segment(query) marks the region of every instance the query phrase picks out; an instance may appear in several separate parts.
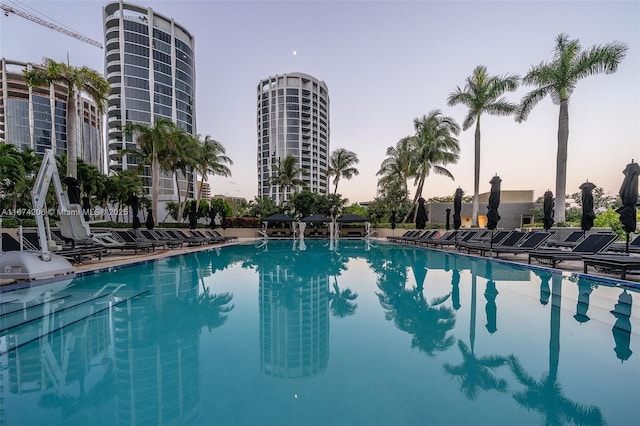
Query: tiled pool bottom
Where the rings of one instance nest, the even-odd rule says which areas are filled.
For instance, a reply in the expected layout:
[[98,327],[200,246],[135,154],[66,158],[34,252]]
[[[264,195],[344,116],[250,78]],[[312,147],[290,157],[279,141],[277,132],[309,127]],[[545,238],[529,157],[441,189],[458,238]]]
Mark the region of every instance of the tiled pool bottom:
[[639,293],[604,282],[578,279],[471,257],[361,241],[306,241],[304,248],[291,241],[275,241],[265,245],[238,245],[80,277],[75,280],[0,295],[0,376],[0,424],[160,424],[289,425],[432,424],[455,425],[599,424],[620,425],[640,424],[638,398],[640,394]]

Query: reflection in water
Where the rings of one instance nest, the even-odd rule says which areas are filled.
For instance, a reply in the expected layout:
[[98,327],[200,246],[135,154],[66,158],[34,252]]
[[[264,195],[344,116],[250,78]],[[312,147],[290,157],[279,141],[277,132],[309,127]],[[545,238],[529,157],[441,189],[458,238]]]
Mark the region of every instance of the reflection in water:
[[[638,365],[632,354],[633,290],[620,291],[600,282],[583,279],[570,280],[541,269],[532,270],[489,263],[484,259],[377,244],[368,248],[360,241],[341,241],[338,250],[329,250],[329,241],[308,240],[304,251],[289,241],[273,242],[260,246],[235,246],[90,276],[43,291],[35,288],[0,299],[0,426],[31,415],[37,424],[90,424],[98,412],[103,424],[204,424],[219,418],[235,419],[237,399],[246,397],[246,389],[235,389],[237,383],[255,382],[255,399],[279,394],[293,383],[276,378],[307,378],[292,385],[328,394],[342,390],[339,376],[354,358],[362,359],[362,378],[370,375],[380,381],[408,380],[410,388],[430,390],[437,381],[443,411],[475,410],[468,401],[490,397],[497,409],[521,415],[524,423],[555,424],[604,424],[612,412],[612,402],[596,393],[587,405],[570,400],[581,378],[560,376],[562,360],[574,363],[572,370],[582,367],[590,356],[598,356],[597,363],[615,362],[618,377]],[[231,355],[216,357],[215,367],[200,354],[216,344],[224,333],[253,347],[248,355],[256,368],[240,370],[231,347],[224,349]],[[383,391],[363,380],[363,404],[349,407],[358,415],[343,422],[353,425],[372,404],[384,405]],[[333,334],[379,341],[376,351],[342,346],[330,337],[330,314],[339,319],[331,323]],[[259,318],[233,322],[228,330],[211,334],[207,332],[225,324],[234,311],[233,302],[242,307],[257,306]],[[595,337],[604,323],[604,344],[591,347],[596,355],[575,352],[585,345],[574,345],[576,332]],[[563,285],[573,296],[575,283],[578,296],[575,318],[567,314],[561,322]],[[234,276],[255,270],[255,286],[221,280],[217,272]],[[377,353],[398,359],[397,378],[380,366]],[[479,291],[485,300],[486,328],[476,326]],[[233,383],[216,383],[203,372],[224,371]],[[352,273],[366,273],[359,267],[369,265],[368,278],[346,284]],[[229,391],[216,406],[210,402],[211,389]],[[296,424],[284,409],[282,423]],[[549,367],[539,365],[541,346]],[[237,297],[215,288],[238,289]],[[329,365],[329,343],[337,358]],[[402,370],[410,370],[418,379],[402,376]],[[341,277],[355,257],[355,268]],[[498,304],[501,308],[500,327],[496,327]],[[254,331],[259,326],[259,354]],[[539,292],[544,308],[534,302]],[[611,353],[611,337],[615,341],[615,354]],[[408,343],[396,343],[411,338],[412,355]],[[589,319],[579,327],[575,319]],[[589,311],[589,301],[599,308]],[[353,357],[339,356],[352,350]],[[396,414],[406,416],[411,409]]]
[[9,343],[7,356],[10,392],[17,395],[39,391],[38,407],[60,413],[60,422],[72,424],[90,424],[95,421],[95,409],[106,414],[100,421],[105,424],[150,424],[187,423],[199,417],[199,335],[203,327],[214,328],[223,324],[232,307],[230,294],[210,294],[207,289],[199,293],[200,273],[196,263],[186,264],[180,256],[163,261],[141,265],[135,275],[123,270],[108,275],[114,282],[93,289],[105,280],[89,276],[77,279],[72,287],[25,302],[2,304],[3,335]]
[[518,358],[514,356],[510,358],[512,371],[518,382],[526,388],[522,391],[515,392],[512,397],[522,406],[528,409],[538,411],[543,415],[547,425],[559,425],[567,423],[595,425],[602,425],[606,423],[599,408],[595,406],[587,406],[571,401],[565,396],[558,378],[558,372],[560,353],[560,330],[562,275],[554,274],[552,280],[552,303],[550,319],[549,370],[537,381],[527,373]]
[[[289,247],[280,242],[271,243],[268,256],[257,256],[247,260],[245,265],[257,268],[259,276],[260,320],[260,342],[261,370],[267,375],[283,378],[301,378],[314,376],[326,370],[329,357],[329,312],[340,318],[353,315],[358,305],[354,302],[358,296],[348,288],[340,289],[337,277],[345,267],[348,257],[338,253],[335,246],[330,248],[319,247],[325,243],[318,241],[311,241],[307,244],[315,249],[300,251]],[[329,282],[333,278],[333,292],[330,291]]]
[[580,277],[577,284],[578,286],[578,299],[576,309],[576,313],[574,317],[579,323],[584,323],[590,320],[587,314],[589,303],[590,296],[593,290],[591,283],[587,279]]
[[617,318],[612,330],[614,340],[616,345],[614,350],[618,358],[622,361],[628,360],[632,354],[630,347],[631,331],[631,325],[630,318],[631,314],[632,298],[631,294],[625,290],[620,295],[614,309],[610,312]]

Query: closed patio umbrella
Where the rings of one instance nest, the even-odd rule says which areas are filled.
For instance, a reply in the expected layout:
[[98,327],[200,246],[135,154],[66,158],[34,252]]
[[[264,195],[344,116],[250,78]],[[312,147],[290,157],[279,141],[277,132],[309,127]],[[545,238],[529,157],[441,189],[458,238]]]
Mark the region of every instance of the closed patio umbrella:
[[147,216],[145,224],[147,229],[151,229],[150,230],[154,228],[154,222],[153,211],[150,207],[148,210],[147,208]]
[[615,211],[620,215],[620,221],[626,234],[626,252],[628,252],[629,238],[629,234],[636,231],[637,222],[636,221],[636,206],[638,202],[638,177],[640,174],[640,166],[632,160],[631,164],[628,164],[623,172],[625,176],[619,192],[620,197],[622,201],[622,206]]
[[190,209],[188,217],[189,221],[189,228],[194,230],[197,226],[197,204],[195,200],[191,200],[193,201],[190,204]]
[[425,199],[421,197],[418,200],[418,206],[416,216],[416,229],[424,229],[426,225],[428,218],[425,207]]
[[461,226],[461,211],[463,192],[462,188],[457,188],[454,195],[454,202],[453,223],[454,229],[458,231]]
[[543,228],[547,231],[551,228],[554,222],[554,201],[552,192],[548,190],[544,193],[543,204]]
[[141,224],[138,216],[139,208],[139,198],[135,195],[131,195],[130,200],[131,209],[132,215],[132,227],[135,231],[135,229],[139,229]]
[[[457,188],[454,194],[454,202],[453,225],[455,230],[458,231],[461,226],[461,212],[463,192],[462,188]],[[457,248],[457,231],[454,236],[455,240],[455,244]]]
[[501,178],[496,175],[490,181],[491,186],[489,198],[488,207],[487,220],[488,218],[487,227],[490,230],[496,230],[500,217],[498,213],[498,209],[500,201]]
[[212,205],[211,205],[209,210],[210,226],[211,229],[215,229],[216,228],[216,224],[215,220],[217,215],[217,211],[215,207]]
[[580,185],[579,189],[581,189],[582,205],[581,228],[585,233],[593,227],[595,217],[594,208],[594,202],[592,190],[596,188],[596,185],[588,181]]
[[396,226],[396,219],[397,221],[396,215],[396,211],[394,210],[392,210],[390,218],[390,223],[392,231],[393,230],[395,230]]
[[450,220],[451,210],[452,209],[448,208],[444,211],[446,211],[446,219],[445,226],[446,230],[450,230]]

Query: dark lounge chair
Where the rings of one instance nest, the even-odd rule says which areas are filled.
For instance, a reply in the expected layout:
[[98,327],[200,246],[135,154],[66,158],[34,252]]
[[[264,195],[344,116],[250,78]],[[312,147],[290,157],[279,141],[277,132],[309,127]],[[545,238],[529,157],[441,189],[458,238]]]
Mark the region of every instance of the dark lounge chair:
[[164,230],[163,232],[173,238],[180,240],[190,246],[205,245],[203,244],[207,241],[203,238],[199,237],[191,237],[178,230]]
[[501,253],[508,253],[515,254],[528,253],[537,249],[540,248],[551,235],[549,232],[532,232],[517,244],[511,247],[499,245],[492,247],[492,251],[498,258]]
[[621,279],[625,280],[628,272],[632,271],[640,273],[640,256],[636,256],[617,254],[619,255],[603,254],[598,254],[594,255],[585,255],[581,257],[584,263],[584,273],[588,273],[588,266],[592,266],[600,272],[613,273],[617,271],[620,273]]
[[175,248],[183,246],[183,242],[177,239],[164,235],[160,234],[157,230],[138,230],[142,236],[150,240],[155,242],[160,245],[170,248]]
[[563,240],[549,239],[546,244],[550,247],[575,247],[578,243],[584,239],[585,235],[585,231],[580,230],[576,230],[571,232],[562,239]]
[[640,254],[640,236],[636,236],[634,239],[629,242],[628,247],[626,242],[615,242],[609,246],[608,251],[615,252],[627,252],[627,248],[629,253],[633,253]]
[[[79,247],[74,247],[71,245],[59,245],[56,250],[51,250],[51,252],[63,257],[74,263],[79,263],[83,260],[91,257],[92,256],[96,257],[100,260],[105,250],[101,246],[90,245]],[[23,249],[28,250],[40,250],[40,243],[37,231],[25,230],[23,233]],[[16,239],[14,244],[20,244]],[[5,240],[3,235],[3,246]]]
[[528,264],[534,259],[540,263],[550,264],[554,269],[559,262],[569,260],[582,260],[582,256],[587,255],[591,255],[603,252],[611,244],[619,237],[615,234],[607,233],[595,233],[589,235],[571,250],[547,249],[539,249],[529,253]]
[[[486,236],[481,237],[477,237],[466,241],[459,242],[458,247],[461,250],[466,250],[468,254],[472,251],[480,251],[486,248],[493,244],[499,244],[506,238],[515,231],[502,230],[495,232],[492,236],[491,233],[485,241]],[[524,232],[520,237],[524,236]]]
[[118,240],[119,239],[125,244],[118,248],[122,250],[130,249],[134,250],[134,254],[137,254],[137,250],[145,250],[149,253],[151,250],[155,251],[156,244],[150,241],[144,241],[139,239],[128,231],[124,230],[113,230],[112,232]]
[[456,235],[460,231],[447,231],[443,233],[439,233],[435,234],[428,238],[423,239],[418,243],[422,246],[427,246],[427,247],[431,244],[435,245],[436,243],[444,241],[454,241]]

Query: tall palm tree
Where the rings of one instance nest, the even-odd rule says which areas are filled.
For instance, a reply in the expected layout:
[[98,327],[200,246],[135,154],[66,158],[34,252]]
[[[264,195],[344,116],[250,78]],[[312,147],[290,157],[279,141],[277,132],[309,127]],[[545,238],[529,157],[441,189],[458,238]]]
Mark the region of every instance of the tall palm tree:
[[353,166],[359,163],[359,159],[355,153],[344,148],[340,148],[332,152],[330,159],[330,164],[327,173],[328,176],[334,176],[333,182],[334,186],[334,194],[337,193],[338,181],[343,177],[348,180],[355,176],[359,175],[359,170]]
[[568,106],[570,98],[579,80],[589,76],[601,73],[610,74],[616,72],[619,64],[624,58],[628,49],[626,44],[619,42],[614,42],[604,45],[596,45],[587,50],[582,50],[579,40],[570,40],[567,34],[559,34],[556,39],[553,60],[532,67],[522,80],[523,84],[537,86],[537,88],[525,95],[522,99],[516,115],[516,121],[521,122],[527,119],[530,112],[542,99],[549,95],[554,103],[559,105],[558,140],[556,166],[556,199],[554,215],[556,222],[565,222],[566,174],[568,147],[569,125],[569,117]]
[[[163,169],[170,171],[173,175],[178,197],[178,219],[182,218],[185,205],[189,191],[189,187],[192,182],[193,171],[197,165],[199,161],[201,153],[201,148],[196,139],[181,128],[177,127],[172,130],[170,138],[174,143],[165,153],[160,161]],[[187,186],[185,189],[185,197],[183,202],[181,195],[180,177],[187,179]]]
[[[213,139],[208,134],[201,143],[201,154],[196,169],[201,176],[203,182],[207,182],[209,174],[225,177],[231,177],[231,171],[227,165],[233,165],[232,159],[226,155],[226,149],[221,143]],[[197,199],[201,199],[202,185],[198,190]]]
[[407,181],[411,174],[411,147],[414,145],[413,136],[409,136],[404,138],[397,142],[395,146],[388,147],[386,151],[386,157],[383,161],[376,175],[380,177],[378,181],[378,188],[382,188],[391,186],[395,183],[399,183],[401,189],[408,193]]
[[515,75],[494,76],[488,75],[486,66],[480,65],[473,70],[472,76],[467,78],[464,89],[457,87],[456,91],[450,94],[448,98],[448,106],[463,104],[469,108],[468,113],[463,123],[463,130],[468,130],[475,122],[475,138],[474,177],[474,190],[472,216],[472,226],[478,227],[479,199],[480,158],[481,141],[480,120],[482,113],[504,116],[515,112],[516,105],[505,100],[502,96],[505,92],[516,90],[518,86],[519,76]]
[[[413,202],[413,209],[415,213],[418,200],[421,196],[426,178],[432,172],[453,179],[453,175],[444,167],[451,163],[456,163],[459,158],[460,149],[458,140],[454,137],[460,133],[460,127],[453,118],[444,115],[438,110],[433,110],[427,115],[413,121],[416,134],[413,139],[411,168],[417,187]],[[408,219],[409,211],[404,219]]]
[[308,175],[308,171],[305,169],[297,166],[298,161],[294,156],[288,155],[284,160],[278,159],[278,163],[275,169],[275,175],[270,178],[270,184],[279,186],[279,192],[283,197],[283,201],[287,201],[287,192],[291,186],[300,187],[307,187],[306,183],[300,177]]
[[110,89],[108,81],[97,72],[85,66],[79,67],[74,67],[63,63],[59,63],[49,58],[44,58],[43,68],[36,68],[24,71],[24,78],[29,86],[34,87],[49,86],[55,83],[62,83],[67,86],[68,92],[66,107],[67,161],[67,175],[77,179],[77,147],[79,143],[76,130],[77,114],[77,97],[79,93],[86,93],[95,102],[100,113],[104,112],[105,105]]
[[[152,208],[156,213],[158,209],[159,179],[161,169],[166,170],[161,165],[159,158],[169,151],[173,150],[176,142],[172,137],[175,133],[177,125],[169,120],[162,119],[157,121],[151,126],[140,123],[128,123],[124,129],[125,136],[134,136],[137,144],[136,149],[132,150],[127,149],[121,151],[121,155],[130,155],[139,161],[140,167],[147,166],[151,166],[151,186]],[[154,217],[155,226],[157,224],[158,216],[157,213]]]

